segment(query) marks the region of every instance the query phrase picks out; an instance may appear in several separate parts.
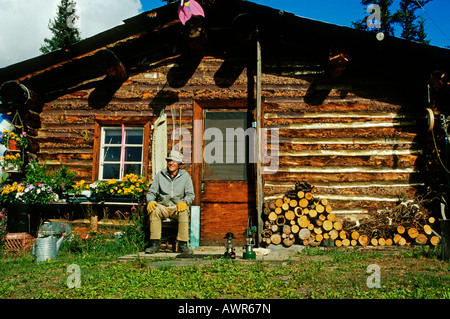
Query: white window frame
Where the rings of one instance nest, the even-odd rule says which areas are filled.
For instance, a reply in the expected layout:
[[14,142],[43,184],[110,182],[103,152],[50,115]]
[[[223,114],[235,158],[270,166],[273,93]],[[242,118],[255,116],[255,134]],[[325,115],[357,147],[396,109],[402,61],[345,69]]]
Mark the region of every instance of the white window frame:
[[142,174],[145,163],[144,162],[144,153],[145,149],[144,144],[144,137],[145,131],[144,127],[140,126],[125,126],[125,131],[130,130],[137,130],[142,132],[142,144],[125,144],[123,148],[130,147],[141,147],[141,157],[140,161],[128,161],[124,160],[124,165],[122,165],[122,155],[119,161],[104,161],[105,153],[105,149],[112,146],[117,147],[122,147],[122,143],[118,144],[110,144],[104,142],[105,130],[121,130],[121,126],[115,125],[109,125],[107,126],[101,126],[100,147],[99,166],[98,170],[99,180],[109,180],[103,177],[104,169],[104,164],[119,164],[120,166],[119,176],[118,179],[120,179],[125,176],[123,167],[127,164],[140,164],[140,170],[139,174]]

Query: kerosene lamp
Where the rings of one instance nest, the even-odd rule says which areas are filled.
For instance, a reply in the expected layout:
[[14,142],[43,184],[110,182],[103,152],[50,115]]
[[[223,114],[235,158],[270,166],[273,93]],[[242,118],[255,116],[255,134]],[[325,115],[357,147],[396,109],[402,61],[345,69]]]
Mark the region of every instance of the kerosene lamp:
[[245,243],[244,249],[243,258],[248,260],[252,260],[256,259],[256,254],[253,250],[254,242],[254,236],[256,232],[256,230],[252,227],[248,228],[247,228],[243,235],[247,236],[246,237],[246,245]]
[[236,258],[235,249],[233,246],[232,241],[232,239],[235,239],[234,234],[230,232],[225,235],[224,239],[227,239],[225,247],[226,249],[226,251],[224,255],[225,258],[229,258],[234,259]]

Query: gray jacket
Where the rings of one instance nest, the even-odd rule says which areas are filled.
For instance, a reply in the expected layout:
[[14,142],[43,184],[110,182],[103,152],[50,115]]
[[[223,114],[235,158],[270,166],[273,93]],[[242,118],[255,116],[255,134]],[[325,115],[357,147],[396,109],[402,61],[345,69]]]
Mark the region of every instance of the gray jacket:
[[182,201],[189,205],[193,203],[195,196],[192,180],[188,172],[179,168],[177,176],[172,180],[166,168],[157,173],[147,194],[147,202],[150,202],[154,200],[165,206],[173,206]]

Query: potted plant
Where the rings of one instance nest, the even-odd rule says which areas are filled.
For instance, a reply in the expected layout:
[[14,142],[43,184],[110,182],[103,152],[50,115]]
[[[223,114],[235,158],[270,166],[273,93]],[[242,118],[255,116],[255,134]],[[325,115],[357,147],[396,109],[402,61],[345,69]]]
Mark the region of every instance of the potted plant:
[[18,172],[21,170],[23,163],[20,153],[15,153],[11,154],[7,154],[2,157],[0,157],[0,162],[6,172]]
[[0,139],[1,139],[0,143],[4,145],[9,150],[15,151],[20,149],[24,149],[28,147],[29,143],[28,138],[26,132],[18,133],[12,132],[8,130],[4,130],[0,135]]
[[97,198],[108,198],[109,200],[130,201],[142,200],[145,196],[147,191],[151,184],[151,180],[145,175],[141,176],[134,174],[126,174],[123,178],[119,180],[113,179],[105,181],[97,181],[93,183],[89,186],[93,194]]
[[45,205],[55,200],[55,194],[50,187],[42,183],[28,184],[21,182],[14,182],[3,185],[0,191],[0,199],[8,213],[8,232],[23,232],[34,233],[37,229],[38,220],[40,210],[36,205]]

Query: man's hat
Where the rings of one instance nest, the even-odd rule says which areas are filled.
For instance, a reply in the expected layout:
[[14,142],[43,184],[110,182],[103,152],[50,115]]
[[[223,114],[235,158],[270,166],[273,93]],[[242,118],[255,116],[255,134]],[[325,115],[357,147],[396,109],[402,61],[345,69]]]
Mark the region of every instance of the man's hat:
[[172,150],[169,155],[166,159],[166,161],[173,161],[179,164],[184,164],[183,161],[183,154],[182,154],[178,151],[174,151]]

